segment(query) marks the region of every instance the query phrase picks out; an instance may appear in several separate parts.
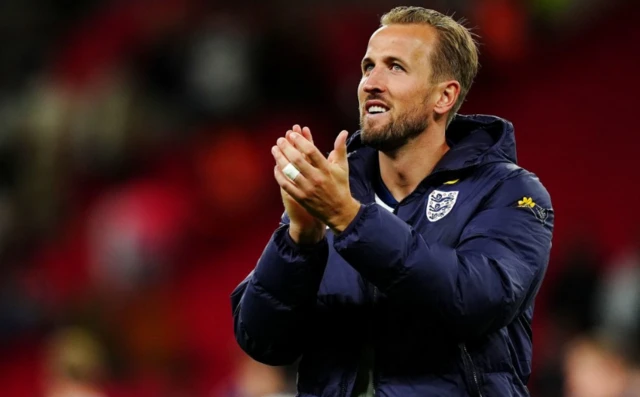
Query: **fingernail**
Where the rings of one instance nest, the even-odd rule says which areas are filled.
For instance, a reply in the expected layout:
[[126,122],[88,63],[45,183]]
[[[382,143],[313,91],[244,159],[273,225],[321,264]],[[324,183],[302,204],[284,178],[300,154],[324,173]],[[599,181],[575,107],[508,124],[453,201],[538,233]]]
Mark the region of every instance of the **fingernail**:
[[271,150],[272,154],[274,154],[275,156],[276,152],[277,147],[275,146],[273,146]]
[[278,138],[277,143],[279,145],[280,145],[284,144],[284,140],[285,142],[284,138]]
[[298,138],[298,134],[296,132],[292,132],[290,136],[291,136],[291,138],[295,140],[296,139]]

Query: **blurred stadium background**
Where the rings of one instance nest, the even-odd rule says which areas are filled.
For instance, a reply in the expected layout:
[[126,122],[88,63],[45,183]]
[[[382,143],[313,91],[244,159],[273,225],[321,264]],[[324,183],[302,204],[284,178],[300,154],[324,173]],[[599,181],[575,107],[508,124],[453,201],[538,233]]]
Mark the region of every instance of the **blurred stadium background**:
[[[253,362],[238,349],[232,335],[229,293],[253,267],[282,211],[277,187],[272,178],[271,144],[295,123],[310,126],[321,148],[328,150],[340,129],[356,130],[359,63],[380,15],[400,2],[376,0],[323,1],[71,0],[3,0],[0,11],[0,395],[12,397],[170,397],[174,396],[249,397],[291,395],[296,380],[294,368],[269,368]],[[410,3],[465,17],[481,38],[482,69],[462,113],[494,113],[515,122],[520,164],[537,173],[552,194],[557,220],[552,258],[535,316],[534,373],[530,383],[533,396],[609,397],[640,396],[640,225],[638,161],[640,131],[635,120],[640,89],[640,3],[633,1],[591,0],[436,0]]]

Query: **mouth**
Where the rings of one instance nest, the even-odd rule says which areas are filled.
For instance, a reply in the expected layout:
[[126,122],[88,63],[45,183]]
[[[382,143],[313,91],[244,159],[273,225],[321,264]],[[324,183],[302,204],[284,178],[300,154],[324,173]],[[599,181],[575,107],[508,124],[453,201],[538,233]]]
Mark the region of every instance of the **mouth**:
[[387,105],[380,101],[367,101],[365,104],[365,109],[366,113],[368,116],[372,116],[384,114],[388,112],[389,111],[389,107]]

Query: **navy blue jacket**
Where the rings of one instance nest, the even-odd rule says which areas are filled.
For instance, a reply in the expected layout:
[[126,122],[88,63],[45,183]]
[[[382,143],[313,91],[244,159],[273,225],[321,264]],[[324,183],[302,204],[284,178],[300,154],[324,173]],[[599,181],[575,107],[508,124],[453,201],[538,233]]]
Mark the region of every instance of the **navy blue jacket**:
[[390,212],[375,202],[374,183],[379,177],[377,151],[361,144],[358,132],[348,142],[351,194],[363,204],[353,222],[337,237],[328,230],[326,238],[314,246],[298,246],[289,238],[287,214],[267,245],[253,272],[231,293],[235,333],[239,346],[257,361],[273,365],[293,364],[299,357],[298,396],[350,396],[364,350],[373,351],[373,371],[376,396],[526,396],[532,356],[532,317],[535,297],[547,268],[552,236],[553,216],[549,195],[536,176],[516,165],[514,132],[511,123],[495,116],[457,116],[446,132],[451,148],[428,177]]

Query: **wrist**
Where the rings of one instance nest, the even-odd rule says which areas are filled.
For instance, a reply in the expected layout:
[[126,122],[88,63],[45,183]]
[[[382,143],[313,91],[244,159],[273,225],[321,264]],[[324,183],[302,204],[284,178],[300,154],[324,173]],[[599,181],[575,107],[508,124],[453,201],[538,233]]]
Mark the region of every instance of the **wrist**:
[[329,226],[335,234],[339,234],[343,232],[351,223],[355,218],[360,210],[361,204],[356,200],[352,198],[348,204],[344,206],[341,212],[335,216],[335,218],[328,223]]
[[303,245],[311,245],[316,244],[324,238],[325,234],[325,227],[322,223],[318,222],[317,224],[309,227],[301,227],[293,223],[289,224],[289,234],[291,238],[296,244]]

